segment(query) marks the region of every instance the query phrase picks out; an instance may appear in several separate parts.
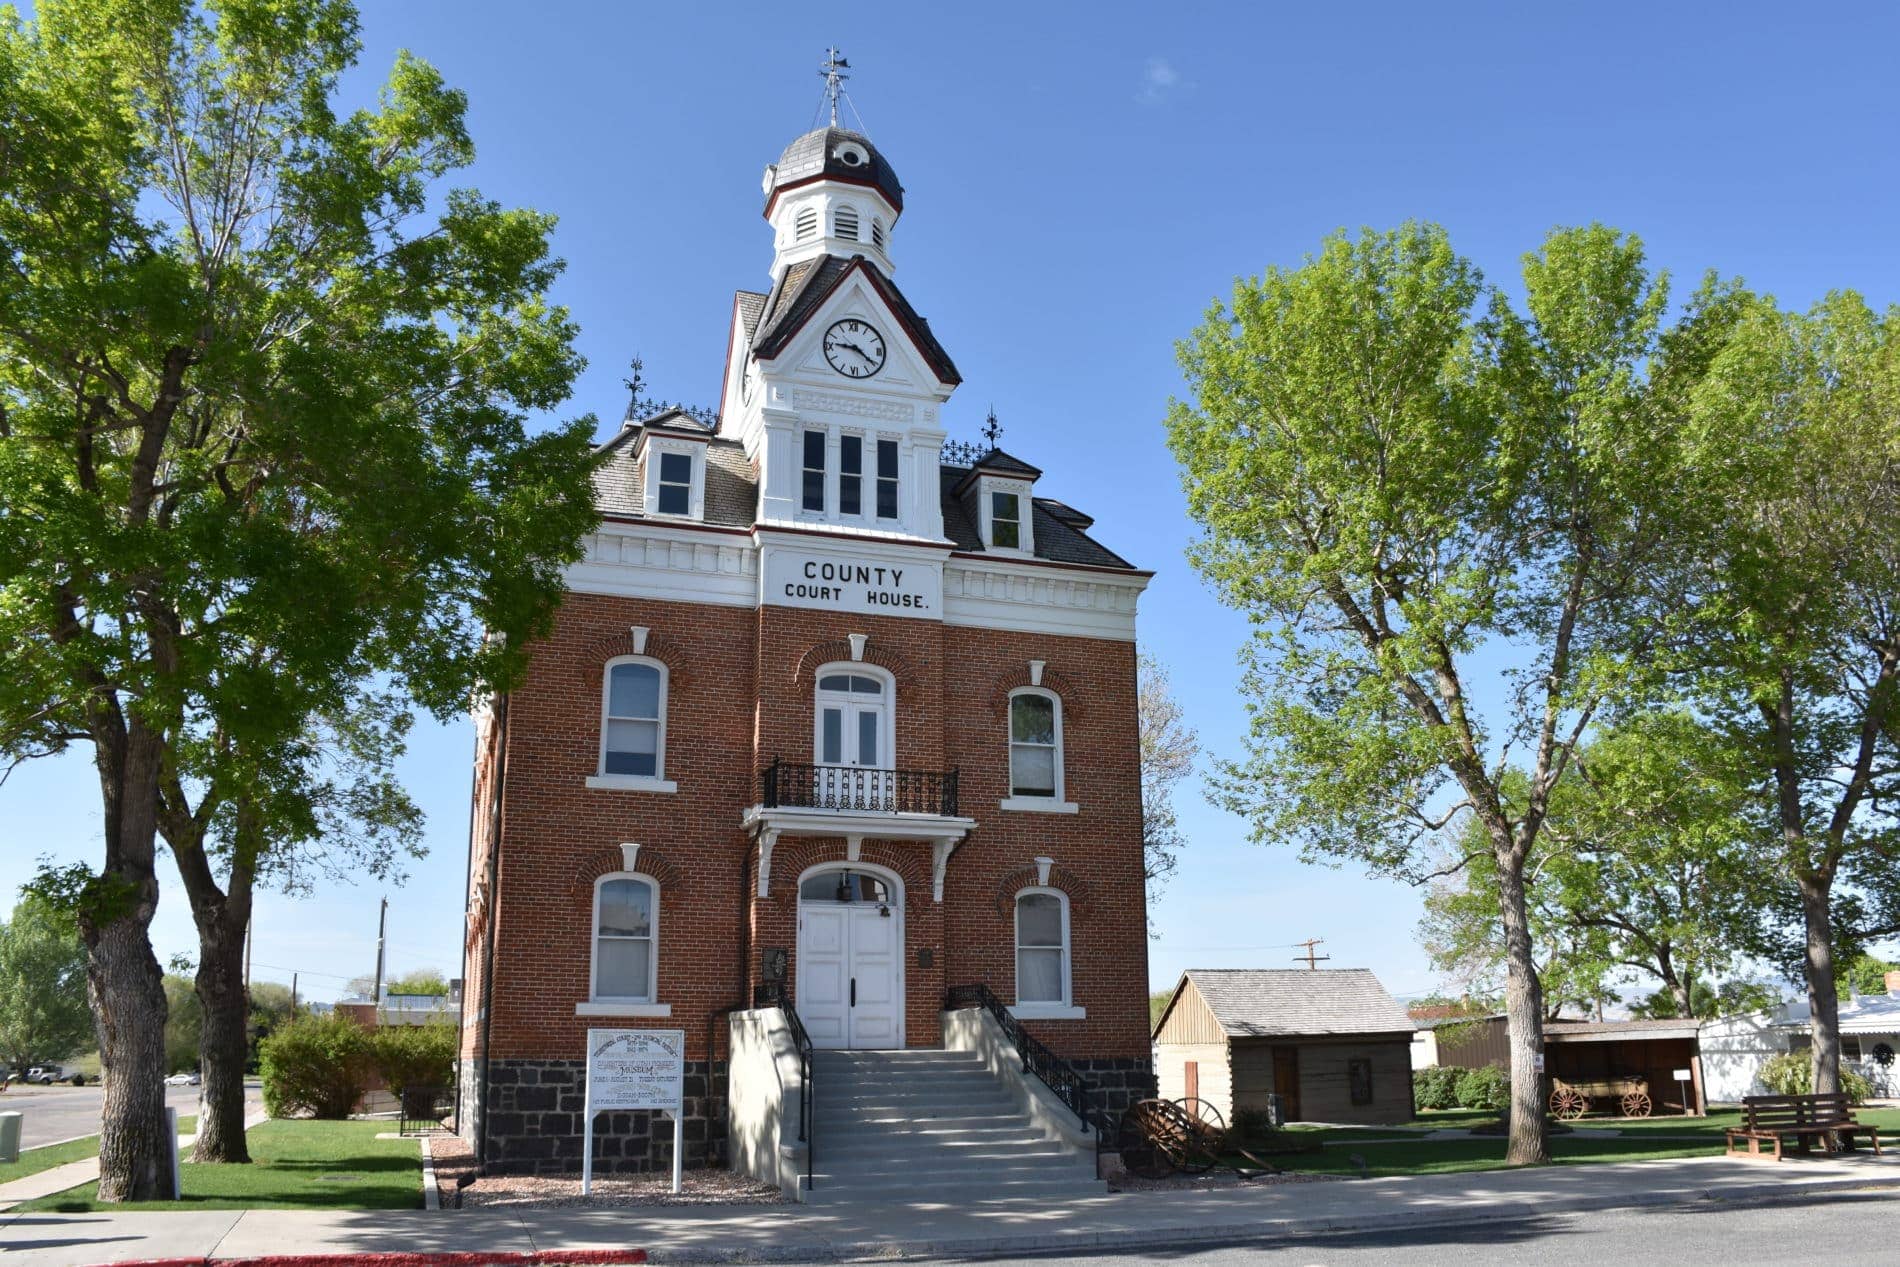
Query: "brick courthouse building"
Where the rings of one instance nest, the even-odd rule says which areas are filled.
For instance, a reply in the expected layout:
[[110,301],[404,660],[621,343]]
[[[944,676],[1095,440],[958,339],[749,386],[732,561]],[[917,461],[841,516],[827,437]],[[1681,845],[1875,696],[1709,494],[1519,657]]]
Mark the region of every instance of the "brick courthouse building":
[[[961,380],[951,358],[891,279],[903,192],[890,165],[863,135],[831,126],[797,138],[765,173],[764,212],[774,243],[769,290],[735,295],[716,427],[675,410],[624,424],[596,481],[600,523],[567,576],[568,595],[521,688],[479,713],[467,931],[461,1127],[496,1168],[570,1172],[580,1167],[584,1032],[591,1026],[681,1028],[687,1036],[687,1161],[726,1160],[729,1013],[784,992],[818,1049],[931,1049],[944,1041],[946,990],[980,982],[1114,1105],[1148,1085],[1147,963],[1136,706],[1135,606],[1149,576],[1091,537],[1089,516],[1042,493],[1042,471],[993,447],[945,456],[940,412]],[[602,1118],[596,1164],[609,1171],[665,1165],[672,1132],[634,1113]]]

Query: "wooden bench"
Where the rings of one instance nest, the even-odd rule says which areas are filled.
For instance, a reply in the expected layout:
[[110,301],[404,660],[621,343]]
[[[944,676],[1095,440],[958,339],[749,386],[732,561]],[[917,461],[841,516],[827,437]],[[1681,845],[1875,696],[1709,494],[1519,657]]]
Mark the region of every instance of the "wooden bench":
[[[1744,1126],[1725,1130],[1729,1155],[1769,1156],[1778,1161],[1783,1158],[1783,1139],[1793,1137],[1800,1152],[1807,1155],[1813,1139],[1820,1136],[1827,1151],[1843,1148],[1852,1151],[1857,1133],[1866,1135],[1876,1155],[1883,1151],[1875,1127],[1857,1122],[1845,1093],[1757,1096],[1743,1098]],[[1763,1152],[1762,1143],[1773,1142],[1772,1154]],[[1739,1145],[1746,1139],[1746,1152]]]

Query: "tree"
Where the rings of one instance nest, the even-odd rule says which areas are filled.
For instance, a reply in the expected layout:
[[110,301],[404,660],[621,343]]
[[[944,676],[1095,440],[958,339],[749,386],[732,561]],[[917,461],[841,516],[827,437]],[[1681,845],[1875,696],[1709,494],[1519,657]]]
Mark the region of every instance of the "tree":
[[167,1002],[164,1040],[166,1073],[186,1072],[201,1069],[203,1053],[203,1011],[192,976],[166,972],[162,980]]
[[[1193,515],[1206,531],[1190,558],[1223,598],[1255,621],[1242,688],[1252,716],[1246,759],[1225,763],[1216,796],[1252,821],[1256,841],[1298,844],[1309,859],[1353,859],[1416,880],[1423,844],[1461,814],[1477,819],[1497,874],[1511,1048],[1510,1162],[1548,1159],[1537,1061],[1543,1012],[1524,883],[1552,798],[1592,720],[1639,676],[1668,614],[1648,588],[1653,557],[1671,537],[1672,494],[1681,474],[1673,432],[1656,417],[1703,343],[1660,336],[1667,287],[1648,273],[1639,242],[1600,226],[1554,232],[1524,266],[1526,313],[1488,293],[1476,268],[1454,253],[1441,228],[1410,224],[1392,233],[1331,237],[1305,265],[1244,281],[1179,348],[1193,401],[1171,406],[1168,427]],[[1516,753],[1528,778],[1521,803],[1509,804],[1502,783]],[[1489,691],[1487,655],[1516,661]]]
[[1192,772],[1199,747],[1197,733],[1185,722],[1183,711],[1171,692],[1169,674],[1156,658],[1144,653],[1138,659],[1137,698],[1140,772],[1143,818],[1144,872],[1151,896],[1177,868],[1179,851],[1183,845],[1173,801],[1173,787]]
[[1900,964],[1865,951],[1840,964],[1836,991],[1845,990],[1861,995],[1882,995],[1888,993],[1886,978],[1889,973],[1900,972]]
[[389,982],[387,987],[390,994],[446,996],[451,992],[449,983],[438,969],[424,969],[408,973]]
[[1797,893],[1798,969],[1806,984],[1813,1025],[1811,1084],[1818,1092],[1840,1089],[1836,961],[1844,907],[1854,940],[1881,935],[1880,910],[1893,917],[1900,874],[1900,565],[1900,313],[1877,314],[1858,295],[1838,292],[1805,314],[1780,312],[1770,301],[1749,298],[1691,402],[1700,479],[1684,490],[1699,529],[1681,561],[1680,589],[1696,616],[1675,663],[1694,684],[1697,701],[1750,770],[1754,813]]
[[91,1014],[85,1002],[85,950],[71,917],[31,894],[16,904],[10,918],[0,925],[0,1075],[7,1069],[65,1058],[94,1042]]
[[247,1073],[257,1072],[260,1055],[259,1047],[262,1041],[291,1018],[291,993],[289,987],[280,983],[258,981],[249,985],[250,1017],[248,1032],[248,1048]]
[[330,102],[358,51],[355,9],[343,0],[220,0],[207,12],[184,0],[42,0],[30,22],[9,11],[0,29],[0,104],[9,156],[0,167],[0,416],[0,752],[16,760],[88,743],[98,768],[105,822],[101,865],[45,875],[41,887],[77,912],[107,1079],[98,1194],[106,1202],[160,1197],[170,1147],[163,1110],[165,992],[147,932],[159,894],[154,859],[161,825],[173,846],[201,934],[208,1073],[199,1156],[242,1157],[242,996],[237,974],[250,865],[294,818],[312,733],[337,726],[372,681],[393,700],[454,716],[474,690],[506,690],[559,599],[561,571],[591,525],[591,417],[530,435],[526,418],[563,402],[580,365],[568,316],[545,298],[560,265],[547,251],[552,219],[438,185],[472,158],[463,97],[417,58],[400,57],[376,107],[340,116]]

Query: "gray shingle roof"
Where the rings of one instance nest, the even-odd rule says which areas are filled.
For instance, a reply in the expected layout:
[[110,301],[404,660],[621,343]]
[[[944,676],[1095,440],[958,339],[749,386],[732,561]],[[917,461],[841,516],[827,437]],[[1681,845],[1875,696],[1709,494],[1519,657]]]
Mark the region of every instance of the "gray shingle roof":
[[[768,205],[773,193],[786,186],[823,176],[870,184],[883,194],[899,213],[903,208],[903,189],[891,165],[864,134],[843,128],[825,127],[807,133],[793,140],[783,152],[775,168],[771,185],[766,194]],[[868,156],[869,163],[850,163],[839,152],[841,142],[856,142]]]
[[1368,969],[1198,969],[1185,974],[1206,1001],[1227,1034],[1232,1037],[1253,1037],[1414,1032],[1414,1022]]
[[754,335],[753,354],[768,360],[778,355],[816,309],[837,289],[854,268],[861,268],[897,317],[940,380],[954,384],[962,382],[958,370],[925,321],[914,309],[893,282],[862,256],[842,257],[829,255],[791,264],[770,296]]
[[735,300],[740,328],[749,337],[757,329],[768,298],[766,294],[741,290],[735,293]]
[[[1134,565],[1094,539],[1071,521],[1060,517],[1039,497],[1032,500],[1034,558],[1088,566],[1132,569]],[[940,467],[945,534],[963,552],[982,552],[984,548],[979,530],[961,490],[971,472],[969,468],[946,464]]]

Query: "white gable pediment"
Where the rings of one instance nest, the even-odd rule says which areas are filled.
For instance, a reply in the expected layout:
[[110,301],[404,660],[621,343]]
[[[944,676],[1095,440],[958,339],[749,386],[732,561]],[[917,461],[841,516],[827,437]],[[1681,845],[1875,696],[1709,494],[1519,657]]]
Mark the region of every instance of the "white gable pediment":
[[[772,365],[777,374],[792,373],[802,382],[827,388],[845,388],[874,395],[888,393],[911,397],[924,396],[941,399],[945,394],[933,370],[908,333],[899,317],[861,271],[855,271],[836,291],[827,296]],[[840,373],[825,359],[824,335],[839,321],[855,320],[868,324],[880,334],[885,354],[883,364],[874,374],[860,378]]]

